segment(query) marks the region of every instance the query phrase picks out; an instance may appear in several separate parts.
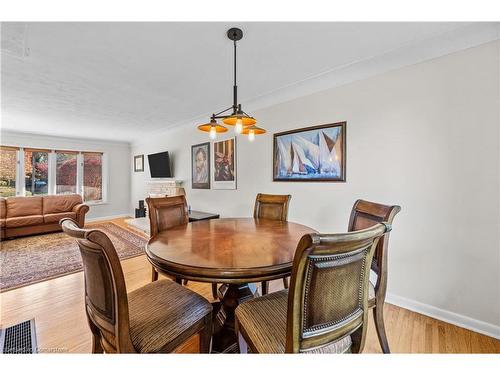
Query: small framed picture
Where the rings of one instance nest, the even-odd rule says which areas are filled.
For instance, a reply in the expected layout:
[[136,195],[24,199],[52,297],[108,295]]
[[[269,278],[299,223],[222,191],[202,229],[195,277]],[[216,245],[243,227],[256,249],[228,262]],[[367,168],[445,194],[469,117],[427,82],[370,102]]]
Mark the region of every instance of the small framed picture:
[[199,144],[191,146],[192,162],[192,189],[210,189],[210,143],[208,142],[206,143]]
[[143,172],[144,170],[144,155],[136,155],[138,156],[134,156],[134,172]]
[[213,165],[212,171],[213,187],[215,189],[223,189],[232,190],[236,189],[236,137],[221,141],[217,141],[213,143],[213,157],[212,161]]

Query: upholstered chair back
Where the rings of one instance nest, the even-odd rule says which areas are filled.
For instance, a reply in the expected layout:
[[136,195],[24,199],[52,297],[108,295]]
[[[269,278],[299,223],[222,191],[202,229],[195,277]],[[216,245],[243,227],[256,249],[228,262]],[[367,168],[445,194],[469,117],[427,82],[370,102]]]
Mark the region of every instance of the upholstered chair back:
[[151,238],[160,232],[170,229],[172,227],[188,223],[189,219],[186,199],[184,195],[176,196],[160,198],[145,198],[148,206],[150,223],[150,234]]
[[274,220],[287,221],[288,213],[288,208],[291,197],[291,195],[272,195],[259,193],[257,194],[254,208],[254,218],[267,219]]
[[350,338],[352,352],[362,352],[367,328],[369,270],[373,253],[380,237],[390,230],[390,225],[382,223],[363,230],[344,234],[309,234],[302,237],[295,253],[288,300],[286,346],[286,352],[314,352],[321,349],[322,352],[336,352],[335,343]]
[[76,222],[71,219],[62,219],[60,223],[64,232],[76,240],[80,249],[83,263],[85,286],[85,307],[90,327],[94,335],[100,336],[101,344],[106,352],[129,352],[134,351],[130,338],[128,302],[125,281],[119,258],[114,246],[108,236],[100,230],[87,230],[79,228]]

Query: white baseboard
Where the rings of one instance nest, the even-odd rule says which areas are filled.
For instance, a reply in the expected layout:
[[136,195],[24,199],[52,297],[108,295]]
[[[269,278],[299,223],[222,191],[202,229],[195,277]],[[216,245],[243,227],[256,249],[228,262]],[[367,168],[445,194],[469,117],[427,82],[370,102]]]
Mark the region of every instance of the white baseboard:
[[122,214],[107,216],[91,218],[86,218],[85,221],[86,223],[90,223],[92,222],[109,220],[126,217],[130,217],[130,213],[124,213]]
[[493,324],[478,320],[462,315],[445,310],[410,299],[389,293],[386,294],[386,302],[430,317],[476,332],[498,339],[500,339],[500,327]]

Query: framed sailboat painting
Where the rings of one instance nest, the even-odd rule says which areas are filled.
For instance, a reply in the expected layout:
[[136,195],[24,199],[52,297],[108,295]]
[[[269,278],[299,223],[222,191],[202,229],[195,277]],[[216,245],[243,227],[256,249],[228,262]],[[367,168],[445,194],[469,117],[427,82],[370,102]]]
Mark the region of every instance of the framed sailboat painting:
[[346,122],[329,124],[293,130],[274,134],[273,155],[273,181],[295,181],[346,182]]

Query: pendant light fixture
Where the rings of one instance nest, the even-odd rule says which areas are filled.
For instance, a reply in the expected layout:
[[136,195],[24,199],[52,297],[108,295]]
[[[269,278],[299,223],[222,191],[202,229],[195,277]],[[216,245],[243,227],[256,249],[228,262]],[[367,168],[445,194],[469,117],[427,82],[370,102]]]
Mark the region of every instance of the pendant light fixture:
[[254,141],[255,137],[255,135],[260,135],[266,133],[266,130],[262,128],[261,128],[254,125],[243,128],[241,135],[242,134],[247,135],[250,142]]
[[208,132],[211,139],[216,139],[216,134],[219,133],[224,133],[228,131],[229,130],[225,127],[217,123],[214,116],[212,116],[210,123],[203,124],[198,126],[198,129],[205,132]]
[[[205,132],[209,132],[211,139],[215,139],[217,134],[227,132],[228,129],[224,126],[217,123],[217,119],[222,119],[223,124],[230,126],[234,126],[234,130],[236,134],[248,135],[250,141],[254,140],[256,135],[267,133],[265,129],[255,126],[256,120],[242,110],[242,106],[237,102],[237,82],[236,78],[237,72],[237,41],[242,39],[243,33],[241,29],[237,28],[230,28],[227,33],[228,38],[233,41],[234,49],[234,74],[233,97],[233,105],[225,110],[212,114],[210,123],[199,125],[198,129]],[[224,114],[230,111],[232,112],[228,114]]]

